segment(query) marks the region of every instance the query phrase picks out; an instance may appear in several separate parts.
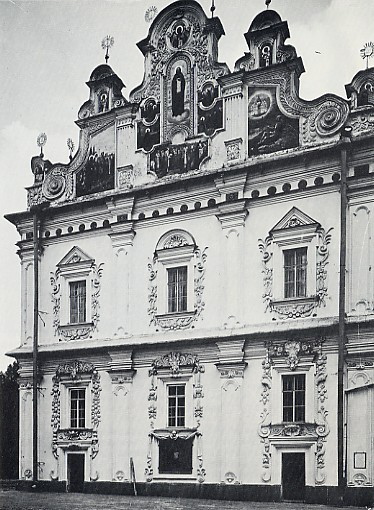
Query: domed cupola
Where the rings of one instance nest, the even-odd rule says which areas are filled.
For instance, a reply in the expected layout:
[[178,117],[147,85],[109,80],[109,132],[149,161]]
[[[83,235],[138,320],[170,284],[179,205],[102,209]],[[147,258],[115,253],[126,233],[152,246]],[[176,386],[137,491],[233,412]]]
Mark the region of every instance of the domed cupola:
[[257,15],[253,20],[245,36],[249,49],[242,58],[237,61],[235,66],[235,70],[250,70],[263,68],[298,58],[294,46],[284,44],[285,40],[289,38],[290,35],[287,22],[282,20],[279,14],[273,10],[265,10]]
[[351,103],[351,108],[354,109],[364,107],[374,107],[374,67],[365,70],[359,71],[354,77],[351,83],[345,86],[347,96]]
[[121,91],[125,86],[121,80],[108,64],[102,64],[94,69],[87,84],[90,89],[90,98],[87,102],[83,104],[79,111],[78,116],[81,119],[89,117],[93,115],[104,113],[121,106],[125,105],[127,102]]

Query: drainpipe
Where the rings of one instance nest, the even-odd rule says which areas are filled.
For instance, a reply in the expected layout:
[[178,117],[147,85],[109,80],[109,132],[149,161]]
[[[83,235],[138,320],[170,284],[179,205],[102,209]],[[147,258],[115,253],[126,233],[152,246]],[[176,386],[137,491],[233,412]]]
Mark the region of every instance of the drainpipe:
[[346,333],[345,308],[346,298],[346,258],[347,248],[346,244],[347,234],[347,176],[348,172],[347,153],[351,140],[352,126],[346,126],[342,128],[340,145],[341,149],[341,177],[340,192],[341,196],[340,209],[341,218],[340,227],[340,265],[339,288],[339,328],[338,351],[338,400],[337,404],[338,424],[338,479],[339,495],[342,501],[344,495],[344,489],[346,482],[343,468],[344,448],[344,372]]
[[33,471],[33,482],[37,482],[38,478],[38,319],[39,297],[39,245],[38,222],[38,210],[36,207],[33,211],[33,251],[34,273],[34,297],[33,320],[33,403]]

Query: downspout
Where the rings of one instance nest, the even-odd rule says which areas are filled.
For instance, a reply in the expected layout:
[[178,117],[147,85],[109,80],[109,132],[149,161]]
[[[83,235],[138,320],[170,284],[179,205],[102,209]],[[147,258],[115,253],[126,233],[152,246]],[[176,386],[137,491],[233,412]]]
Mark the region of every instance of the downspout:
[[345,357],[346,335],[346,322],[345,318],[346,312],[345,308],[346,300],[346,265],[347,243],[347,178],[348,172],[347,155],[347,151],[351,141],[351,133],[352,129],[349,125],[342,128],[340,145],[341,149],[340,155],[341,159],[340,208],[340,263],[339,286],[339,327],[338,350],[338,397],[337,401],[338,453],[338,483],[340,500],[344,498],[344,488],[346,484],[343,461],[344,457],[344,369]]
[[33,242],[34,282],[34,296],[33,319],[33,389],[32,393],[33,397],[33,459],[33,482],[37,482],[38,478],[38,320],[39,298],[39,246],[38,223],[38,210],[36,207],[33,211]]

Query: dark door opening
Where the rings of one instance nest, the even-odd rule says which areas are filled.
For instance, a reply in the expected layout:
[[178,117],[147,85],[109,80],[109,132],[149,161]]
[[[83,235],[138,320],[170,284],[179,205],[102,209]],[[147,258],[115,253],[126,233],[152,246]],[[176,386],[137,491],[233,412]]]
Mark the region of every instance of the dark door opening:
[[284,500],[301,501],[305,499],[305,453],[282,453],[282,494]]
[[83,492],[84,482],[84,465],[85,455],[80,453],[76,454],[71,453],[67,455],[67,475],[68,480],[67,489],[68,492]]
[[193,439],[168,439],[159,441],[159,474],[192,474],[192,451]]

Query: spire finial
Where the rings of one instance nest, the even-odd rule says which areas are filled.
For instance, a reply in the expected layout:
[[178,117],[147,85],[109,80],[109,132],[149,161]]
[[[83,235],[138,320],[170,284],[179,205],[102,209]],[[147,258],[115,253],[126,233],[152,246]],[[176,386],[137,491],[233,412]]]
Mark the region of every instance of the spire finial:
[[364,45],[364,46],[360,51],[361,57],[364,59],[366,59],[366,69],[368,69],[368,64],[369,58],[373,58],[374,56],[374,44],[373,42],[369,42]]
[[101,44],[103,49],[106,50],[105,59],[106,65],[109,59],[109,48],[111,48],[114,44],[114,39],[112,36],[108,35],[103,39]]
[[69,158],[71,162],[73,158],[73,156],[72,156],[75,146],[73,140],[70,138],[68,138],[67,141],[67,146],[69,150]]
[[211,13],[211,17],[213,18],[215,9],[216,9],[215,5],[214,1],[215,3],[215,0],[212,0],[212,4],[210,8]]
[[37,138],[37,144],[40,148],[40,157],[44,159],[43,148],[47,141],[47,135],[43,132],[44,133],[40,133]]
[[265,2],[267,9],[268,9],[271,2],[271,0],[265,0]]

